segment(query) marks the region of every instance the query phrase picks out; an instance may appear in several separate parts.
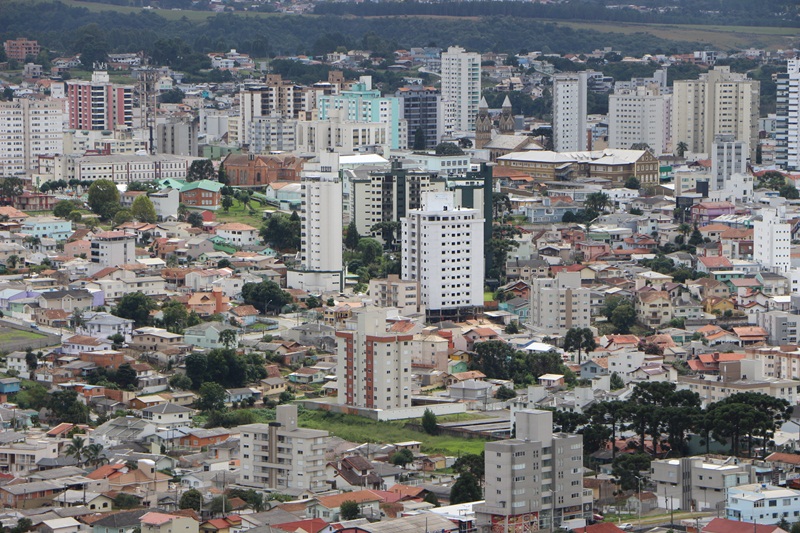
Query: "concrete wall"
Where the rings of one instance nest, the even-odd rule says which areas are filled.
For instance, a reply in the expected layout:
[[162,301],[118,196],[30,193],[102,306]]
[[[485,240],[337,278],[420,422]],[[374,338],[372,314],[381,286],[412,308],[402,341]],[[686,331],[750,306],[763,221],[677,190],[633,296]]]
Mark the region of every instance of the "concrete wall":
[[379,421],[384,421],[399,420],[422,417],[426,409],[430,409],[435,415],[439,416],[462,413],[466,413],[466,405],[462,403],[455,403],[437,404],[422,406],[416,406],[407,408],[386,410],[378,410],[353,407],[341,404],[331,403],[324,401],[320,401],[306,400],[301,402],[304,407],[313,410],[323,410],[335,413],[350,414],[364,417]]

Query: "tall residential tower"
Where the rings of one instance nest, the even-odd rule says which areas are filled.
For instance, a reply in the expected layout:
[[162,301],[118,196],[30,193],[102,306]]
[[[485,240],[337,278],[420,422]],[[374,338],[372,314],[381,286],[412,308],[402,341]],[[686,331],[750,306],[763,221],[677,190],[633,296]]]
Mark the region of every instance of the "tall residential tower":
[[442,99],[453,103],[452,111],[454,115],[454,129],[458,131],[469,131],[473,130],[481,96],[481,56],[477,53],[467,52],[461,47],[453,46],[441,54],[441,79]]

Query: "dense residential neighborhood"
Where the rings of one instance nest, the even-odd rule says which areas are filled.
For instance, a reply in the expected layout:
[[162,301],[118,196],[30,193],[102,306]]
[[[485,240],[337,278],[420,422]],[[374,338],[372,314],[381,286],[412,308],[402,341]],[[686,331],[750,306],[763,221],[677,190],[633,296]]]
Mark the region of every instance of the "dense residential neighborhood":
[[[398,48],[376,34],[354,48],[332,33],[314,43],[314,54],[274,57],[226,47],[200,53],[160,41],[161,53],[110,49],[87,29],[84,41],[59,47],[52,38],[7,34],[0,29],[0,188],[0,524],[11,533],[72,533],[472,533],[666,531],[797,533],[800,529],[800,94],[800,50],[791,47],[703,49],[681,54],[658,46],[637,56],[607,47],[584,53],[474,51],[457,45]],[[191,9],[240,12],[244,7],[212,2]],[[298,14],[312,7],[296,3],[278,10]],[[183,53],[204,67],[182,69]]]

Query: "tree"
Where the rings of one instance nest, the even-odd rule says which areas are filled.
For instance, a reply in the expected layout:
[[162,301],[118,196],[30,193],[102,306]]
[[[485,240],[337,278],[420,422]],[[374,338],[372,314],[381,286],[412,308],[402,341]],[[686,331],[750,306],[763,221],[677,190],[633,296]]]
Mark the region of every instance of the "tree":
[[578,364],[581,364],[581,351],[586,351],[587,353],[593,350],[597,347],[593,332],[590,328],[572,328],[565,334],[564,347],[565,351],[576,351],[578,358]]
[[677,145],[676,150],[679,157],[683,158],[685,154],[688,150],[689,149],[687,143],[683,141],[680,141]]
[[191,489],[183,493],[179,501],[179,509],[192,509],[199,512],[201,509],[203,501],[203,497],[201,493],[196,489]]
[[83,464],[84,449],[86,442],[84,438],[79,436],[75,435],[70,442],[66,447],[64,452],[67,457],[72,457],[76,459],[79,464]]
[[89,189],[87,203],[92,211],[104,220],[110,220],[119,208],[120,195],[115,183],[111,180],[101,179],[94,182]]
[[130,390],[134,388],[138,385],[138,378],[136,372],[129,363],[121,364],[114,375],[114,382],[122,389]]
[[515,320],[516,321],[512,321],[504,328],[504,332],[507,334],[519,334],[521,330],[519,322]]
[[84,456],[85,463],[91,466],[96,467],[100,466],[109,462],[108,458],[103,455],[103,444],[95,443],[85,447]]
[[349,250],[356,250],[361,237],[358,232],[355,221],[353,219],[348,226],[346,231],[344,243],[345,247]]
[[113,225],[118,226],[132,221],[134,217],[130,209],[125,209],[123,208],[116,211],[113,217]]
[[414,141],[413,145],[412,150],[416,151],[420,151],[425,150],[426,146],[426,140],[424,130],[419,126],[414,133]]
[[283,251],[294,251],[300,249],[301,220],[295,211],[291,216],[281,213],[273,213],[268,220],[262,227],[260,231],[261,238],[267,243],[274,248]]
[[194,228],[202,228],[204,224],[204,220],[201,214],[197,211],[193,211],[188,214],[186,218],[186,222],[190,224]]
[[464,454],[457,458],[453,465],[453,471],[459,474],[470,473],[477,477],[480,485],[482,484],[485,473],[485,453],[481,452],[480,454]]
[[113,506],[117,509],[132,509],[140,506],[140,499],[132,494],[121,492],[114,497],[113,502]]
[[462,473],[451,488],[450,499],[450,504],[454,505],[462,503],[477,501],[482,499],[482,492],[477,478],[469,472]]
[[290,294],[282,290],[279,285],[271,281],[265,281],[260,283],[245,283],[242,288],[242,297],[245,303],[253,306],[261,312],[264,313],[270,310],[278,312],[285,306],[292,302],[292,298]]
[[222,385],[212,382],[205,382],[200,386],[199,395],[197,402],[197,406],[200,410],[208,412],[213,411],[220,411],[225,408],[226,390]]
[[73,211],[82,207],[81,203],[76,201],[70,200],[64,200],[57,202],[53,209],[53,215],[60,218],[67,218]]
[[604,212],[604,211],[610,204],[610,198],[606,193],[600,192],[595,192],[586,196],[584,203],[584,207],[586,210],[595,212],[599,214]]
[[12,270],[17,268],[19,262],[19,258],[20,257],[15,254],[9,256],[6,260],[5,267]]
[[59,390],[50,394],[47,398],[45,406],[49,412],[47,417],[49,422],[56,424],[64,422],[68,422],[76,424],[89,422],[89,410],[87,406],[78,400],[77,392],[73,390]]
[[610,390],[618,390],[624,388],[625,384],[623,380],[617,372],[613,372],[610,377]]
[[233,199],[230,195],[226,195],[222,197],[221,205],[223,209],[226,213],[230,211],[229,210],[233,205]]
[[219,334],[219,340],[225,347],[227,349],[235,348],[237,346],[233,346],[237,343],[237,333],[235,329],[226,329]]
[[156,308],[156,304],[152,298],[140,292],[125,294],[119,301],[116,307],[112,308],[112,313],[116,316],[133,320],[137,328],[149,325],[151,321],[150,312]]
[[390,458],[391,463],[398,466],[403,467],[412,462],[414,458],[413,453],[407,448],[402,448],[402,449],[395,451]]
[[692,246],[697,246],[703,243],[703,236],[696,224],[693,229],[690,237],[688,243]]
[[26,533],[33,530],[33,523],[31,519],[27,518],[21,518],[17,520],[16,526],[10,529],[10,533]]
[[137,196],[133,202],[131,209],[131,213],[134,218],[140,222],[155,223],[157,219],[155,207],[151,199],[145,194]]
[[439,431],[436,415],[430,409],[426,408],[423,414],[421,422],[422,427],[424,432],[430,435],[437,435]]
[[625,180],[624,186],[626,189],[637,190],[640,188],[640,182],[635,176],[631,176]]
[[24,191],[24,184],[20,178],[13,176],[4,177],[0,183],[0,196],[7,198],[12,198],[21,195]]
[[185,362],[186,375],[191,383],[191,388],[195,390],[199,388],[203,383],[208,371],[208,364],[207,357],[205,354],[197,352],[192,352],[186,357]]
[[72,222],[77,223],[81,222],[83,216],[81,212],[77,210],[72,210],[66,218]]
[[358,246],[358,250],[361,254],[362,265],[370,265],[383,255],[383,247],[377,240],[370,238],[363,238],[359,240]]
[[797,188],[793,184],[788,183],[784,185],[779,189],[779,195],[787,199],[796,199],[800,198],[800,193]]
[[321,307],[321,302],[319,298],[313,295],[311,295],[306,299],[305,303],[307,309],[312,309]]
[[504,385],[501,385],[495,394],[495,398],[503,401],[515,398],[517,394],[513,389],[509,388]]
[[616,329],[617,333],[625,334],[629,332],[631,327],[636,323],[636,312],[634,306],[628,302],[626,302],[617,306],[614,310],[611,317],[611,321]]
[[340,505],[340,520],[352,520],[357,519],[361,512],[359,505],[356,501],[352,500],[344,500]]
[[183,374],[175,374],[169,378],[169,384],[173,389],[188,390],[192,388],[192,381],[187,375]]
[[186,182],[191,182],[203,180],[216,180],[217,176],[217,173],[214,169],[212,161],[209,159],[199,159],[192,162],[186,174]]
[[453,143],[449,142],[442,142],[435,147],[435,154],[438,155],[450,156],[451,155],[464,155],[463,150],[457,145]]
[[641,477],[639,472],[650,471],[651,457],[645,453],[635,453],[633,454],[623,454],[616,457],[612,464],[612,473],[619,481],[620,486],[624,490],[636,490],[640,484],[637,476]]
[[436,495],[432,492],[428,492],[423,499],[424,502],[429,503],[435,506],[435,507],[439,507],[440,503]]

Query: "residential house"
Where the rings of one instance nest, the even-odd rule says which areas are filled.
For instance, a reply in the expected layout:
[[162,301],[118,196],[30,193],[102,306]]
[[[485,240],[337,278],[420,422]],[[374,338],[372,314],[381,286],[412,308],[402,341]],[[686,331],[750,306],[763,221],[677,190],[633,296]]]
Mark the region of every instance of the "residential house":
[[180,192],[180,202],[190,208],[214,211],[218,210],[221,206],[221,189],[225,186],[217,181],[204,180],[184,184]]
[[237,348],[239,344],[239,329],[222,322],[205,322],[184,330],[184,340],[185,344],[195,347],[209,350],[228,347],[227,345],[220,340],[221,334],[227,331],[233,332],[233,336],[229,347]]
[[184,335],[173,333],[161,328],[149,327],[144,327],[132,331],[130,346],[136,349],[154,352],[172,348],[180,348],[184,346]]
[[168,402],[148,407],[141,410],[142,419],[155,424],[160,428],[165,428],[169,429],[187,426],[191,426],[194,410],[187,407]]
[[306,505],[306,517],[319,518],[331,522],[335,522],[340,520],[340,508],[342,503],[346,501],[353,501],[357,503],[362,515],[374,516],[378,516],[380,512],[379,506],[385,500],[381,495],[369,490],[361,490],[329,496],[321,496],[313,499]]
[[82,322],[76,329],[76,334],[92,336],[100,338],[107,338],[119,334],[123,336],[129,342],[133,331],[134,320],[118,317],[109,313],[103,312],[88,312],[84,314]]
[[82,289],[73,289],[71,290],[59,290],[43,292],[36,299],[40,308],[47,309],[58,309],[71,313],[77,310],[85,310],[90,308],[95,305],[93,296],[89,291]]
[[140,520],[140,529],[141,533],[199,533],[199,522],[190,516],[177,515],[151,511],[142,516]]
[[656,328],[672,319],[673,315],[672,303],[668,294],[664,291],[639,291],[637,295],[636,305],[637,309],[637,319],[643,324],[652,328]]
[[195,312],[202,317],[207,317],[216,314],[220,314],[224,313],[230,309],[230,298],[224,295],[222,289],[216,287],[210,292],[196,292],[191,295],[187,303],[189,310]]
[[150,510],[145,509],[135,509],[137,510],[111,512],[100,515],[97,519],[90,522],[92,529],[92,533],[133,533],[140,528],[140,518]]
[[222,238],[228,243],[234,246],[239,247],[255,246],[260,244],[259,229],[249,225],[240,223],[228,223],[217,226],[215,230],[216,235]]

